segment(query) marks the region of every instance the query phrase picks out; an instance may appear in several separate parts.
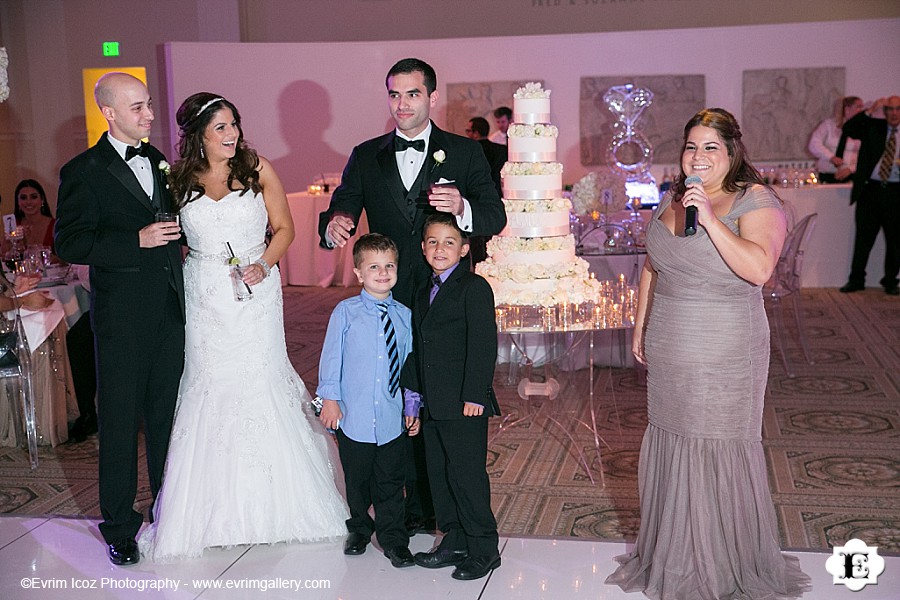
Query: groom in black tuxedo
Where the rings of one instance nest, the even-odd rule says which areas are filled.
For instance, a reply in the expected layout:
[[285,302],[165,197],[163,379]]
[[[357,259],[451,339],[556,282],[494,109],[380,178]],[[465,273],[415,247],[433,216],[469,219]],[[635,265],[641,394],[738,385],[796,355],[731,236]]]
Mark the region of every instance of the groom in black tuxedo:
[[[396,63],[387,73],[386,84],[391,115],[396,124],[396,130],[364,142],[355,147],[344,170],[340,186],[334,192],[328,210],[321,214],[319,224],[320,244],[324,247],[344,246],[355,229],[362,211],[366,211],[370,231],[389,236],[399,248],[398,279],[392,292],[395,299],[411,308],[415,290],[429,282],[431,269],[424,260],[421,249],[423,223],[428,212],[440,211],[455,215],[458,226],[470,235],[491,236],[500,232],[507,222],[504,207],[492,180],[489,165],[478,142],[439,129],[430,119],[430,111],[439,100],[435,70],[421,59],[407,58]],[[422,436],[410,437],[413,448],[412,459],[407,469],[407,527],[411,534],[421,527],[433,528],[433,508],[426,474]],[[453,182],[437,187],[433,184],[444,181]],[[462,268],[470,268],[467,259]]]
[[140,141],[149,135],[154,115],[148,90],[141,81],[125,73],[107,73],[97,83],[94,97],[110,128],[93,147],[71,160],[61,170],[55,238],[56,251],[64,261],[90,265],[92,322],[95,338],[98,388],[99,450],[99,497],[103,521],[99,527],[113,565],[133,565],[140,560],[135,538],[144,519],[133,507],[137,488],[138,428],[143,423],[151,491],[154,501],[161,484],[184,357],[184,292],[181,262],[180,229],[176,223],[155,222],[156,212],[174,212],[174,204],[165,181],[165,156],[155,148]]
[[[500,232],[507,222],[504,208],[491,177],[489,164],[477,142],[439,129],[430,119],[430,111],[438,101],[436,76],[432,67],[420,59],[408,58],[397,62],[389,71],[386,80],[390,112],[397,126],[394,131],[364,142],[355,147],[344,170],[340,186],[334,191],[329,208],[320,215],[319,230],[322,247],[344,246],[354,230],[362,211],[366,211],[370,231],[384,234],[394,240],[400,250],[398,280],[393,292],[394,298],[410,307],[414,290],[428,280],[431,272],[421,253],[422,227],[426,214],[435,211],[453,213],[461,229],[471,235],[491,236]],[[454,182],[445,186],[432,187],[441,180]]]

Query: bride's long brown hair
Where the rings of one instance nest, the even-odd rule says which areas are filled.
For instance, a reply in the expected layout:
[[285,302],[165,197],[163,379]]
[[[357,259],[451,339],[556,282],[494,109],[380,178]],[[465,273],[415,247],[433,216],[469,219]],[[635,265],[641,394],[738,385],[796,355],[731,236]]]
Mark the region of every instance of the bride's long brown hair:
[[[172,167],[170,178],[173,195],[179,208],[196,199],[205,193],[205,189],[199,180],[199,175],[209,169],[209,162],[202,152],[204,132],[217,111],[223,108],[228,108],[232,111],[239,134],[235,147],[235,156],[229,160],[228,189],[241,189],[241,196],[249,190],[259,194],[261,190],[259,183],[259,158],[255,150],[249,147],[244,139],[239,112],[233,104],[219,95],[207,92],[201,92],[192,95],[183,101],[176,114],[176,122],[179,127],[179,141],[177,147],[180,158]],[[240,188],[232,187],[236,181]]]

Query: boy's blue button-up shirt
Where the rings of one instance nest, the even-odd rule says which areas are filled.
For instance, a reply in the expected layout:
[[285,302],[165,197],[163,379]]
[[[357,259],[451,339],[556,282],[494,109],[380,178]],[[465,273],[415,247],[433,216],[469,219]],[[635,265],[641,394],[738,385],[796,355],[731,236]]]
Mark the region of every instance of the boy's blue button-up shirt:
[[329,322],[320,360],[317,393],[322,399],[337,400],[343,415],[339,425],[344,434],[355,441],[382,445],[396,439],[403,431],[403,414],[418,416],[418,406],[411,405],[404,411],[403,389],[399,388],[393,397],[389,393],[389,360],[380,313],[377,304],[386,302],[396,335],[398,355],[401,367],[412,347],[411,311],[390,296],[382,302],[363,290],[359,295],[342,301],[335,307]]

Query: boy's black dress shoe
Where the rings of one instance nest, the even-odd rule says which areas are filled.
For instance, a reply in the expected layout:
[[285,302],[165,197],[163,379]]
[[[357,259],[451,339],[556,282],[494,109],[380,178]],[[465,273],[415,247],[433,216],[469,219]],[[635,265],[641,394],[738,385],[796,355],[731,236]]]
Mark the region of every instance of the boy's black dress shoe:
[[129,538],[108,544],[107,551],[108,557],[112,564],[119,566],[130,566],[138,563],[140,558],[139,550],[135,539]]
[[850,293],[864,290],[866,285],[853,282],[849,282],[838,290],[842,293]]
[[458,565],[464,562],[468,556],[467,550],[452,551],[443,549],[439,546],[438,548],[430,552],[422,552],[416,553],[414,559],[416,564],[422,567],[429,568],[442,568],[444,567]]
[[392,566],[399,568],[409,567],[415,565],[415,560],[408,547],[404,546],[398,546],[384,551],[385,556],[391,561]]
[[454,579],[461,580],[472,580],[479,579],[485,576],[495,569],[499,567],[501,563],[501,559],[499,555],[489,555],[485,556],[470,556],[455,569],[451,575]]
[[370,541],[370,536],[368,537],[362,534],[354,532],[351,532],[346,539],[343,550],[345,555],[358,555],[362,554],[366,551],[366,547]]
[[895,296],[900,295],[900,287],[896,286],[892,286],[894,287],[885,287],[885,292],[887,295],[891,295]]

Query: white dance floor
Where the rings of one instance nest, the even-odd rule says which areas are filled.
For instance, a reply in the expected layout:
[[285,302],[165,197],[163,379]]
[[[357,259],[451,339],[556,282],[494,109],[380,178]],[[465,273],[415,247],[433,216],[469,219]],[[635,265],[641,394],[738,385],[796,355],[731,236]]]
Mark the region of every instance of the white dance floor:
[[[451,568],[432,570],[415,567],[395,570],[374,545],[363,556],[343,556],[341,542],[247,547],[210,551],[201,559],[169,565],[156,565],[145,562],[125,569],[109,564],[94,520],[4,516],[0,518],[0,598],[7,600],[83,599],[114,598],[148,600],[157,598],[248,599],[274,599],[289,598],[343,600],[413,599],[493,600],[574,598],[640,600],[643,594],[627,594],[603,581],[615,566],[613,557],[626,551],[626,543],[572,539],[501,538],[503,566],[486,579],[464,583],[450,578]],[[877,584],[855,593],[835,584],[825,569],[826,553],[798,553],[803,570],[813,579],[813,590],[803,600],[895,600],[900,597],[900,557],[887,557],[885,570]],[[433,535],[418,534],[411,542],[412,552],[428,550],[434,543]]]

